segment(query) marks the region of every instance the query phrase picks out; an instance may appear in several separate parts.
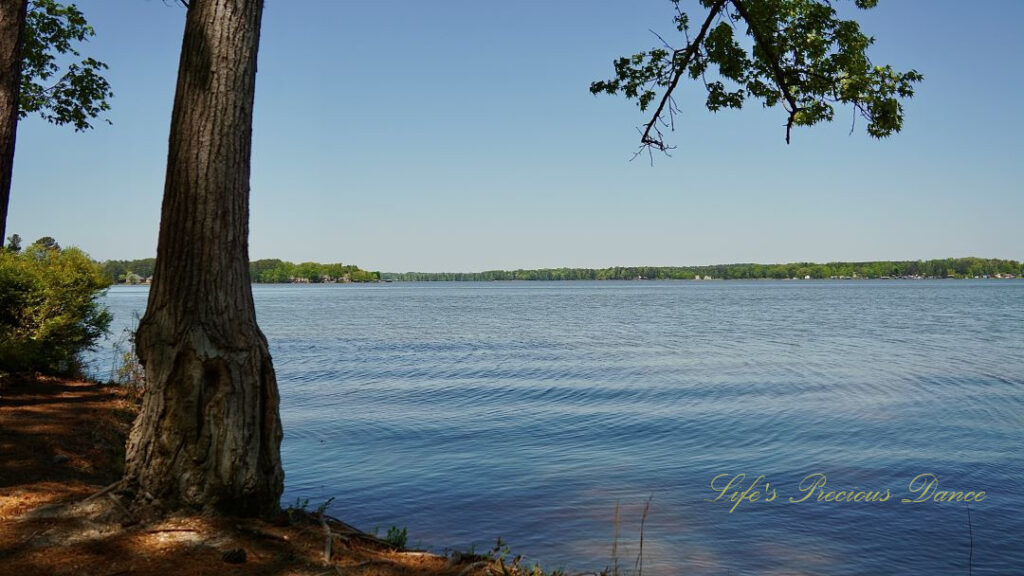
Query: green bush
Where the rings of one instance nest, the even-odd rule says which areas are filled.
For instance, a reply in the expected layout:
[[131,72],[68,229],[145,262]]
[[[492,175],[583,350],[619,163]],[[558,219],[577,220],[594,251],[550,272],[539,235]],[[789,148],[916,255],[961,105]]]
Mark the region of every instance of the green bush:
[[404,527],[400,529],[394,525],[388,529],[384,540],[393,546],[401,550],[405,549],[407,544],[407,529]]
[[63,249],[51,238],[43,238],[25,249],[0,249],[0,373],[40,372],[66,375],[77,370],[79,353],[95,345],[107,330],[112,316],[97,300],[111,283],[100,267],[78,248]]

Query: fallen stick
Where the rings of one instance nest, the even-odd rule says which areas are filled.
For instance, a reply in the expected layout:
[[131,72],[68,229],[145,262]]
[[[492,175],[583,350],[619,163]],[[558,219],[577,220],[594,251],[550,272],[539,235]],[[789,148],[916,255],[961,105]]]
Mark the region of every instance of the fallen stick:
[[325,517],[321,516],[321,524],[325,534],[324,553],[324,559],[325,563],[330,564],[332,555],[332,543],[333,539],[331,530]]
[[236,529],[249,534],[264,538],[285,542],[289,542],[289,538],[285,535],[281,535],[266,531],[257,527],[241,525],[236,525]]
[[99,491],[87,497],[80,502],[83,503],[90,501],[98,497],[105,495],[119,487],[121,485],[121,481],[118,481],[105,487]]

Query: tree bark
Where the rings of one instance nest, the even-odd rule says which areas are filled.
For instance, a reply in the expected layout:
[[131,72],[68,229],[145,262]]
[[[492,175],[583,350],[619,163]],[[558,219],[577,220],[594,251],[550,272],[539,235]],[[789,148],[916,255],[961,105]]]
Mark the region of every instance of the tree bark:
[[19,106],[22,60],[22,51],[27,11],[27,0],[0,0],[0,245],[5,237],[9,200],[11,188],[17,126],[19,115]]
[[248,266],[249,185],[252,117],[262,0],[191,0],[188,10],[171,125],[168,160],[155,271],[146,311],[137,333],[138,354],[146,369],[147,387],[141,412],[129,437],[123,486],[134,495],[135,508],[162,513],[185,509],[249,516],[269,516],[278,510],[284,479],[278,450],[282,436],[277,385],[266,340],[256,323]]

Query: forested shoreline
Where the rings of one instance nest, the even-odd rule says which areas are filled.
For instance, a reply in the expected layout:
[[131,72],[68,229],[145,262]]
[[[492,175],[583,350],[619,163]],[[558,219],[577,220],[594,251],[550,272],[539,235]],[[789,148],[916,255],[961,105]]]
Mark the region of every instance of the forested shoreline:
[[845,279],[1019,277],[1024,275],[1024,263],[1012,260],[967,257],[921,261],[887,261],[815,263],[757,264],[753,263],[673,267],[613,267],[597,269],[585,268],[561,268],[526,270],[498,270],[469,273],[429,273],[413,272],[380,274],[381,280],[401,282],[422,281],[504,281],[508,280],[543,281],[578,280],[652,280],[673,279],[684,280],[707,279]]
[[[691,280],[786,279],[985,278],[1011,278],[1024,276],[1024,262],[1012,260],[966,257],[959,258],[907,261],[888,261],[766,264],[748,263],[674,267],[648,266],[593,268],[566,268],[495,270],[479,272],[405,272],[401,273],[368,271],[343,263],[324,264],[313,262],[294,263],[277,259],[263,259],[249,262],[250,274],[253,283],[295,283],[426,282],[615,280]],[[145,284],[152,276],[155,265],[155,258],[134,260],[110,260],[100,263],[114,284]]]
[[[276,259],[262,259],[249,262],[250,279],[254,283],[329,283],[376,282],[380,280],[380,273],[362,270],[358,266],[339,263],[325,264],[313,262],[294,263]],[[116,284],[137,284],[148,283],[152,278],[156,262],[155,258],[132,260],[109,260],[101,263],[104,273]]]

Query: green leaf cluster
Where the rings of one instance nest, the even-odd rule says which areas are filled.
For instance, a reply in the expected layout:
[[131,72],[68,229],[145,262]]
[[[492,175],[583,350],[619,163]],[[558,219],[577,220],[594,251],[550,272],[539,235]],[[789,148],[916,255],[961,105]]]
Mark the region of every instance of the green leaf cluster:
[[110,283],[98,264],[77,248],[62,248],[48,236],[20,251],[0,249],[0,370],[13,373],[20,372],[68,373],[76,370],[79,353],[93,346],[106,332],[112,317],[99,300]]
[[[668,44],[613,61],[615,77],[590,84],[591,93],[621,94],[636,101],[641,111],[646,111],[660,94],[659,103],[644,131],[643,144],[666,150],[659,128],[673,125],[678,108],[672,92],[683,75],[701,84],[706,94],[705,105],[709,111],[741,107],[749,100],[759,101],[766,108],[781,106],[787,111],[787,143],[793,126],[808,126],[834,119],[836,105],[850,105],[866,122],[867,134],[880,139],[901,131],[904,119],[903,101],[914,95],[914,85],[924,78],[915,70],[900,72],[888,65],[875,65],[866,54],[875,39],[863,33],[857,21],[840,18],[831,0],[700,0],[696,3],[706,11],[702,26],[695,31],[690,27],[691,16],[680,7],[680,0],[671,0],[676,10],[675,23],[686,44],[674,50]],[[856,0],[855,7],[862,9],[874,8],[878,0]]]
[[31,0],[27,14],[22,59],[19,111],[21,119],[32,113],[38,113],[49,122],[59,125],[72,124],[77,132],[92,128],[91,121],[110,108],[108,101],[113,95],[110,85],[100,73],[108,68],[106,64],[90,57],[76,61],[81,55],[75,47],[85,41],[96,34],[79,9],[73,4],[64,5],[52,0]]

